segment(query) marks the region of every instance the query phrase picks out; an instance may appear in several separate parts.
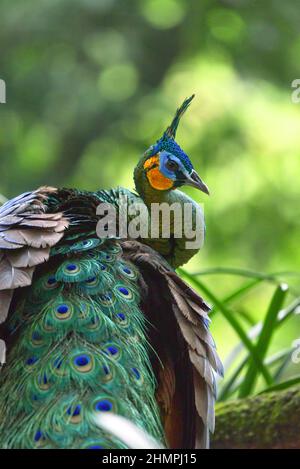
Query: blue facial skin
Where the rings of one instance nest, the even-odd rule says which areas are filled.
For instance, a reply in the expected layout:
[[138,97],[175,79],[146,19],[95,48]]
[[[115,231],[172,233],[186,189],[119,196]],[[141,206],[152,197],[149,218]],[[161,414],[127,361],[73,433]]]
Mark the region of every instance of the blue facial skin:
[[[166,151],[160,151],[159,156],[160,161],[159,168],[160,172],[166,177],[174,181],[174,187],[179,187],[183,185],[190,174],[186,167],[183,163],[180,158]],[[168,169],[168,162],[171,162],[177,163],[178,167],[174,170]],[[192,168],[190,171],[194,170]]]
[[[183,172],[184,168],[179,158],[166,151],[163,151],[159,153],[159,162],[160,160],[159,168],[160,172],[166,177],[170,179],[175,181],[177,179],[176,174],[179,171]],[[168,169],[166,163],[170,160],[176,162],[178,165],[178,170],[174,171]]]

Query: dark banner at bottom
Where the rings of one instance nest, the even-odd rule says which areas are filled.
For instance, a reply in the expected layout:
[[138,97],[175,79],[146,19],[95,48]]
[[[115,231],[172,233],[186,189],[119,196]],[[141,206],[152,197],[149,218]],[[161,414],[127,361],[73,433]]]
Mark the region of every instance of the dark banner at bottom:
[[28,464],[41,463],[54,464],[58,463],[63,464],[80,464],[86,469],[90,466],[101,465],[104,467],[119,466],[117,465],[133,468],[146,464],[151,465],[161,464],[166,466],[183,467],[189,465],[195,465],[195,467],[206,464],[213,464],[219,462],[222,464],[229,462],[231,466],[236,464],[240,467],[248,463],[254,465],[257,461],[260,464],[271,464],[289,467],[289,463],[298,464],[300,457],[300,450],[294,450],[0,450],[1,467],[5,467],[6,462],[9,464],[18,463],[22,466]]

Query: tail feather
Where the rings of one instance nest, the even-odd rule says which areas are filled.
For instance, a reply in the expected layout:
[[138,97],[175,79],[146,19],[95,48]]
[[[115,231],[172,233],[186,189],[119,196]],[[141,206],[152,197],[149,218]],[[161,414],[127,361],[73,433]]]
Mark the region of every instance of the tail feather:
[[[19,298],[14,300],[16,305],[7,323],[11,345],[8,352],[7,364],[0,376],[0,446],[8,448],[63,448],[70,447],[74,448],[97,447],[112,448],[125,447],[117,437],[109,436],[95,424],[94,416],[106,412],[114,412],[124,416],[143,428],[159,441],[163,441],[159,412],[155,397],[155,387],[147,343],[145,318],[139,307],[140,295],[137,285],[139,273],[134,266],[122,258],[122,250],[116,242],[108,241],[104,244],[94,243],[91,238],[81,245],[72,240],[73,251],[69,249],[68,259],[58,254],[53,255],[45,267],[37,269],[31,288],[20,293]],[[92,249],[85,249],[88,243]]]
[[[159,390],[161,381],[163,389],[167,389],[165,381],[169,379],[169,368],[173,369],[173,394],[160,392],[161,406],[167,409],[165,420],[169,428],[174,428],[181,436],[181,440],[175,442],[178,446],[184,441],[194,447],[208,447],[209,433],[214,431],[214,404],[216,392],[215,373],[222,374],[223,370],[222,364],[217,354],[214,342],[208,328],[209,322],[208,315],[209,307],[199,295],[181,279],[177,275],[164,260],[160,255],[147,246],[131,241],[127,241],[122,244],[129,259],[139,267],[143,275],[147,275],[148,287],[153,283],[153,288],[147,294],[145,301],[150,303],[148,311],[155,326],[159,329],[158,348],[164,350],[174,350],[172,359],[168,354],[161,353],[163,365],[168,371],[168,376],[162,369],[159,374]],[[180,402],[184,400],[189,401],[189,389],[193,391],[193,403],[178,417],[178,389]],[[159,300],[156,301],[156,308],[153,305],[153,298],[159,290],[163,295],[160,306],[163,314],[154,315],[159,304]],[[174,318],[177,324],[177,331],[174,331]],[[161,284],[161,291],[157,286]],[[170,335],[175,333],[175,338]],[[185,438],[190,433],[189,439]],[[181,382],[184,376],[184,384]]]

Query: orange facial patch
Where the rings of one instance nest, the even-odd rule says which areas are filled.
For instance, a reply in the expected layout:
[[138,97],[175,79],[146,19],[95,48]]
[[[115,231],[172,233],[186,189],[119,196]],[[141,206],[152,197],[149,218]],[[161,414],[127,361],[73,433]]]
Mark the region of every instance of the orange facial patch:
[[172,188],[173,186],[173,181],[170,179],[164,176],[160,171],[158,167],[153,167],[155,168],[151,169],[147,172],[147,177],[152,187],[157,190],[167,190]]
[[154,155],[146,160],[144,164],[144,169],[149,169],[153,166],[157,164],[158,166],[159,162],[159,157],[158,155]]

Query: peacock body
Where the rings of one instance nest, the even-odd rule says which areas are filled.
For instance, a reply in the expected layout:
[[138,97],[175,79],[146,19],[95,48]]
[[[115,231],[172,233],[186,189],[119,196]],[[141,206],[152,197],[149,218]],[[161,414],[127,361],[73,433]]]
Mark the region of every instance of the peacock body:
[[[222,367],[209,331],[208,305],[177,276],[174,269],[194,254],[183,249],[183,239],[145,239],[99,238],[96,233],[97,218],[96,209],[101,203],[111,202],[119,209],[120,195],[126,195],[131,203],[138,201],[147,205],[157,200],[186,202],[187,196],[175,189],[182,177],[178,172],[172,186],[166,188],[167,176],[156,163],[167,151],[174,155],[176,165],[180,159],[179,148],[174,139],[179,119],[191,100],[186,100],[162,138],[144,154],[135,171],[136,194],[121,188],[108,191],[89,192],[72,189],[57,189],[46,187],[22,195],[3,205],[0,210],[0,311],[2,334],[8,350],[7,361],[0,374],[0,448],[125,448],[124,443],[97,425],[95,415],[112,412],[126,417],[163,444],[172,447],[207,447],[209,429],[213,431],[215,386],[214,371],[221,373]],[[193,176],[194,184],[206,192],[204,183]],[[196,212],[198,207],[191,201]]]

